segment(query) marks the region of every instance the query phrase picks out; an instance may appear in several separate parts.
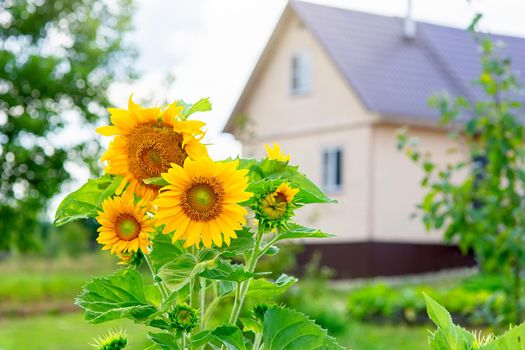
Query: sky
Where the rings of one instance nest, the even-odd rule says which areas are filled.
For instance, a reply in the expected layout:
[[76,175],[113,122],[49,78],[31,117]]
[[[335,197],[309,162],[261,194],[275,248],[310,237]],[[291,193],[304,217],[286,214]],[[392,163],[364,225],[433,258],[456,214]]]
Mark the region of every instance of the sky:
[[[230,135],[220,133],[253,68],[286,4],[286,0],[137,0],[134,22],[134,30],[127,36],[127,41],[137,49],[139,54],[134,66],[141,74],[141,78],[132,84],[114,83],[110,89],[110,99],[115,107],[126,108],[128,98],[132,93],[136,101],[151,101],[156,104],[182,99],[188,102],[196,101],[202,97],[210,97],[213,104],[213,111],[194,115],[207,123],[208,131],[205,141],[210,144],[209,153],[214,158],[218,160],[241,153],[241,145]],[[484,14],[480,29],[492,32],[525,37],[525,0],[428,0],[412,0],[412,15],[415,20],[466,28],[477,10]],[[408,0],[309,0],[318,3],[390,16],[405,16]],[[65,186],[62,193],[55,199],[50,212],[54,209],[66,193],[76,188],[89,177],[88,171],[71,162],[65,166],[76,180]],[[82,129],[76,121],[72,114],[69,126],[61,135],[73,135],[76,142],[98,136],[105,145],[109,142],[90,130]],[[169,76],[175,77],[173,84],[165,85]],[[72,137],[57,137],[54,139],[66,141]]]

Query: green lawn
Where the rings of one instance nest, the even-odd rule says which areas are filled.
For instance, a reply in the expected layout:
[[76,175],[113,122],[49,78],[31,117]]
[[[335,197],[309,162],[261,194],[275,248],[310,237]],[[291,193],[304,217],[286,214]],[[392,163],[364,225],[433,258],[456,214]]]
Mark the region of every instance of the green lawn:
[[[97,336],[105,333],[108,328],[121,327],[127,331],[129,342],[128,350],[143,350],[148,346],[148,342],[145,338],[145,328],[140,325],[135,325],[131,322],[111,322],[100,325],[91,325],[84,321],[81,313],[41,316],[19,319],[9,319],[0,321],[0,350],[64,350],[89,349],[88,344]],[[428,349],[427,334],[425,327],[406,328],[408,327],[381,326],[366,324],[352,323],[347,326],[347,332],[339,338],[340,343],[350,349],[357,350],[421,350]]]

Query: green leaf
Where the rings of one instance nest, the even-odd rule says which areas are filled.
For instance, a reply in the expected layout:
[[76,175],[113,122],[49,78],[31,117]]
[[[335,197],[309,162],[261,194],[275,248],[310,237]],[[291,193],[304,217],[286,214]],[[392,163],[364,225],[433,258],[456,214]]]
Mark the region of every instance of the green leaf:
[[153,178],[148,178],[143,180],[144,183],[150,185],[154,185],[163,187],[170,184],[163,178],[161,177],[151,177]]
[[195,103],[193,104],[188,104],[181,100],[181,104],[184,106],[184,110],[182,111],[182,115],[186,118],[197,112],[204,112],[212,110],[212,106],[210,100],[209,102],[209,98],[202,98]]
[[427,311],[430,318],[436,325],[438,327],[437,331],[432,334],[430,341],[430,345],[435,349],[462,350],[470,349],[471,345],[474,341],[474,337],[468,332],[460,327],[453,324],[451,317],[447,310],[426,294],[424,294],[427,306]]
[[488,344],[481,347],[480,350],[525,350],[525,323],[511,329],[501,336],[497,338]]
[[284,293],[287,289],[298,281],[295,277],[283,274],[274,282],[266,279],[256,279],[251,281],[247,295],[248,297],[269,299],[274,298]]
[[330,198],[303,174],[298,171],[298,167],[290,165],[285,162],[275,160],[265,159],[258,161],[254,159],[239,159],[239,167],[245,169],[249,170],[250,185],[248,190],[262,195],[261,190],[265,190],[265,183],[272,180],[279,180],[274,183],[278,185],[283,182],[288,182],[292,187],[300,189],[295,198],[295,202],[299,204],[322,203],[335,203],[336,201]]
[[148,256],[150,262],[156,274],[162,266],[172,261],[177,257],[185,253],[185,250],[182,246],[181,240],[176,242],[177,243],[173,243],[170,235],[161,234],[157,234],[153,240],[153,246],[154,248]]
[[241,330],[235,325],[228,324],[217,327],[210,333],[218,340],[229,350],[245,350],[245,343],[243,335]]
[[215,259],[200,261],[200,262],[192,255],[188,253],[185,253],[176,257],[171,261],[161,267],[158,273],[158,275],[171,290],[175,292],[179,290],[189,283],[193,278],[205,270],[209,266],[214,264]]
[[199,274],[199,276],[209,279],[214,280],[224,280],[237,282],[241,282],[255,276],[255,274],[244,270],[243,265],[233,264],[229,261],[223,260],[219,260],[213,268],[208,268]]
[[75,303],[85,310],[85,317],[88,322],[93,323],[100,323],[116,319],[125,318],[129,318],[138,321],[143,321],[158,310],[147,301],[141,276],[138,272],[132,269],[118,271],[118,272],[108,277],[101,277],[93,278],[88,284],[84,286],[81,294],[76,298]]
[[221,251],[221,255],[224,257],[229,257],[229,258],[237,256],[249,251],[252,251],[255,244],[254,233],[250,231],[249,227],[243,227],[243,229],[236,231],[237,238],[232,240],[229,247],[226,246],[224,251]]
[[263,332],[263,342],[265,350],[319,349],[334,350],[344,348],[337,344],[335,339],[329,336],[327,332],[303,314],[293,310],[274,306],[268,309],[264,315]]
[[309,238],[320,238],[333,237],[334,235],[323,232],[317,229],[308,228],[295,223],[288,224],[286,229],[280,230],[277,237],[278,241],[286,239]]
[[122,177],[117,177],[113,178],[109,175],[105,175],[95,179],[91,179],[79,189],[66,196],[57,209],[55,216],[54,225],[60,226],[72,221],[89,218],[96,217],[103,201],[114,193],[122,181]]
[[175,350],[180,349],[176,341],[176,337],[171,333],[162,332],[160,333],[156,333],[148,332],[148,338],[150,339],[156,344],[158,348],[165,350]]
[[262,326],[260,322],[251,318],[242,318],[241,316],[240,320],[243,325],[243,332],[248,332],[250,331],[254,333],[260,333],[262,330]]

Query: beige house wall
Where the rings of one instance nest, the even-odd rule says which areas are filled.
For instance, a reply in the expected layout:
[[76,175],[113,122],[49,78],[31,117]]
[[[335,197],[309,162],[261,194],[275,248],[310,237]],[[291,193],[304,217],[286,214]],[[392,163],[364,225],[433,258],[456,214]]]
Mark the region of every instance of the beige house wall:
[[[274,42],[261,70],[257,75],[242,110],[250,119],[252,130],[257,138],[266,140],[271,139],[276,140],[299,134],[324,132],[369,123],[372,118],[362,105],[318,42],[293,13],[288,13],[288,19]],[[312,63],[312,72],[311,91],[305,95],[293,95],[290,88],[291,84],[291,59],[294,53],[299,51],[305,51],[310,54]]]
[[[442,235],[438,232],[427,233],[419,218],[409,218],[412,214],[416,213],[416,203],[420,202],[425,193],[420,186],[420,182],[423,176],[423,172],[420,167],[412,162],[404,153],[397,150],[396,145],[396,132],[400,126],[390,125],[379,125],[374,128],[373,135],[373,180],[372,209],[373,217],[372,224],[373,240],[380,241],[411,242],[442,242]],[[430,152],[434,161],[442,165],[448,163],[461,156],[460,152],[450,153],[459,146],[448,138],[444,130],[433,129],[411,128],[410,134],[418,137],[420,141],[419,148],[423,153]]]
[[[418,242],[441,242],[440,234],[426,234],[420,221],[410,219],[416,204],[422,197],[423,193],[419,185],[422,175],[420,169],[396,149],[396,127],[382,124],[377,115],[368,111],[313,35],[304,27],[293,13],[289,13],[262,59],[236,111],[249,117],[250,137],[242,143],[244,156],[261,156],[265,154],[264,143],[279,142],[286,153],[291,154],[291,163],[300,165],[300,170],[320,186],[322,182],[322,156],[324,148],[338,146],[343,149],[343,190],[337,193],[329,193],[339,204],[306,207],[298,210],[297,221],[308,226],[319,227],[328,232],[336,234],[334,239],[315,241],[317,243],[369,241]],[[296,51],[307,51],[311,55],[312,73],[311,92],[306,95],[294,96],[290,90],[291,58]],[[452,145],[443,130],[419,129],[413,132],[422,138],[422,149],[431,149],[437,161],[445,162],[446,150]]]

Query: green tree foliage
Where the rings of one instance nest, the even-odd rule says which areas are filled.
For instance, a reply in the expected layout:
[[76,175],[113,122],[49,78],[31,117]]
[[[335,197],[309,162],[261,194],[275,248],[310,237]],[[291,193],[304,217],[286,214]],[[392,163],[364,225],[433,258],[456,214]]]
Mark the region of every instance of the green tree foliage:
[[5,0],[0,2],[0,228],[0,250],[16,248],[27,250],[34,247],[35,238],[41,229],[39,223],[50,200],[70,177],[65,167],[68,161],[87,160],[90,167],[94,170],[99,152],[98,143],[90,142],[67,146],[53,135],[66,125],[66,115],[78,116],[82,123],[88,124],[93,123],[105,113],[103,107],[108,106],[107,89],[112,80],[129,78],[128,61],[131,52],[123,42],[123,34],[131,28],[132,0],[105,1],[98,0]]
[[415,140],[401,133],[398,138],[398,146],[406,151],[410,158],[422,167],[424,175],[421,185],[427,191],[419,206],[424,224],[429,229],[444,230],[445,239],[449,242],[458,242],[463,251],[473,250],[482,268],[504,274],[508,281],[507,292],[513,301],[506,310],[515,322],[521,321],[520,288],[520,274],[525,264],[525,202],[523,198],[525,187],[525,141],[523,108],[517,92],[520,87],[511,69],[511,60],[503,56],[500,43],[496,43],[488,37],[475,34],[481,51],[482,71],[477,83],[486,97],[476,102],[467,101],[464,97],[452,98],[445,94],[433,97],[430,104],[440,110],[442,123],[452,128],[452,135],[463,151],[462,159],[442,167],[435,163],[429,154],[419,153]]

